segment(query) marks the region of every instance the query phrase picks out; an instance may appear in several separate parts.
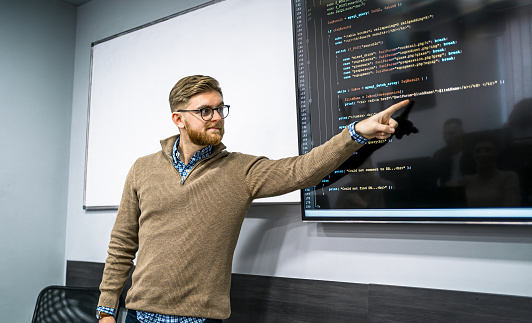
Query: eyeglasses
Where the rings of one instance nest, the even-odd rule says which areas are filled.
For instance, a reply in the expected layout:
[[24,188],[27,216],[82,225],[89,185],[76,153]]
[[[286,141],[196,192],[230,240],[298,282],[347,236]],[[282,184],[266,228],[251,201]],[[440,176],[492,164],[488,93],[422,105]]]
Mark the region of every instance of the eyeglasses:
[[214,108],[206,107],[198,109],[190,110],[177,110],[177,112],[200,112],[201,118],[205,121],[209,121],[213,118],[214,114],[214,111],[217,111],[221,119],[222,118],[223,119],[227,117],[229,113],[229,110],[230,106],[228,105],[221,105],[220,107]]

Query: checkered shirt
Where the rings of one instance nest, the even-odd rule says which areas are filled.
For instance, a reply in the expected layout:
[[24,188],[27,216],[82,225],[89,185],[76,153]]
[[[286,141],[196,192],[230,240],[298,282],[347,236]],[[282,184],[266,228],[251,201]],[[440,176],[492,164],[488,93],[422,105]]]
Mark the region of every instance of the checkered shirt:
[[178,137],[174,145],[172,154],[173,160],[173,164],[180,174],[183,182],[188,174],[197,163],[202,159],[207,157],[211,155],[213,147],[209,145],[201,150],[196,152],[192,157],[188,164],[186,165],[181,161],[179,157],[180,155],[178,149],[179,142],[181,137]]
[[355,124],[358,122],[354,122],[350,124],[349,125],[348,127],[350,135],[353,140],[360,144],[367,144],[369,141],[370,140],[366,138],[357,134],[355,130]]
[[206,319],[202,318],[190,317],[178,316],[166,315],[151,313],[147,312],[137,311],[137,319],[142,323],[203,323]]
[[[138,320],[142,323],[202,323],[207,319],[203,318],[189,317],[158,314],[147,312],[140,311],[136,311],[137,316],[137,320]],[[113,308],[104,307],[100,305],[97,309],[98,311],[109,314],[114,315],[115,311]]]

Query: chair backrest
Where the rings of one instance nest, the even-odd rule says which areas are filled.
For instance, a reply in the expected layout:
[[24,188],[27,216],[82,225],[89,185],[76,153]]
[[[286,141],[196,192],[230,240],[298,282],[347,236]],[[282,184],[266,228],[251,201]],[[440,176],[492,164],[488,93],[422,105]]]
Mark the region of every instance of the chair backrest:
[[32,323],[55,323],[59,322],[72,323],[94,323],[98,321],[96,318],[96,309],[100,293],[98,287],[80,287],[58,286],[48,286],[39,293],[33,315]]

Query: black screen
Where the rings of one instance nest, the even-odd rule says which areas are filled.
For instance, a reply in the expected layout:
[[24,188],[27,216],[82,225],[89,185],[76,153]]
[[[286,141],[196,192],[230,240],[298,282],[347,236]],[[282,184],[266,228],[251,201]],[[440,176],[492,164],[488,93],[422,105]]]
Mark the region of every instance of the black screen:
[[397,135],[386,141],[370,141],[334,172],[322,180],[320,185],[302,190],[303,220],[336,221],[376,221],[529,222],[532,218],[532,1],[389,1],[339,0],[335,1],[293,0],[296,77],[300,142],[300,153],[304,154],[323,143],[354,121],[359,121],[405,99],[415,102],[404,124],[411,123],[420,131],[399,139]]

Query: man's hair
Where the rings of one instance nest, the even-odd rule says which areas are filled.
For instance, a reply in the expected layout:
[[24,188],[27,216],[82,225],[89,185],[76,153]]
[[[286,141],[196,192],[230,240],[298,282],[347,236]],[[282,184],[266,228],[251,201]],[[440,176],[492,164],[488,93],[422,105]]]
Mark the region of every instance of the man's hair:
[[170,107],[172,112],[176,112],[179,108],[187,103],[192,96],[203,93],[212,91],[216,91],[223,96],[222,91],[217,80],[209,76],[199,75],[191,75],[193,76],[188,76],[181,79],[176,83],[170,92],[169,99]]

